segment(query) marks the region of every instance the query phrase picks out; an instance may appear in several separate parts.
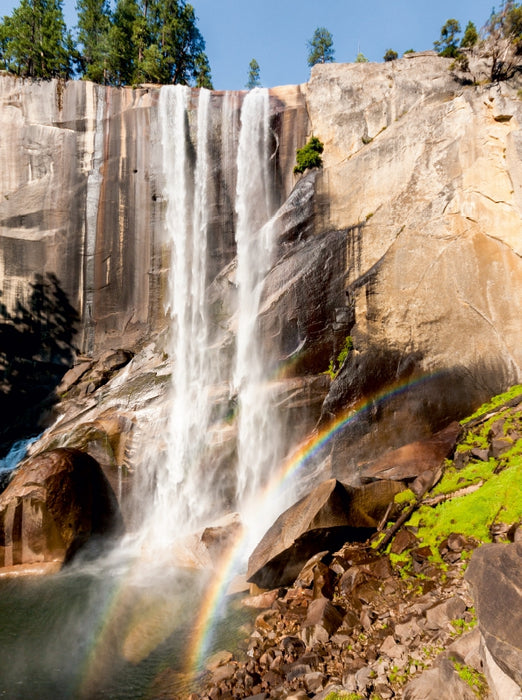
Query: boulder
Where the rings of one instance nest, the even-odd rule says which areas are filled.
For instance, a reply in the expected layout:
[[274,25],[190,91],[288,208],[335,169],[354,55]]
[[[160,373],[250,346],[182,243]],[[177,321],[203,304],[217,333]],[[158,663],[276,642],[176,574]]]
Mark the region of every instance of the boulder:
[[311,647],[317,642],[327,642],[342,624],[343,620],[343,615],[327,598],[318,598],[310,603],[305,621],[302,626],[301,637],[307,646]]
[[470,686],[465,683],[459,676],[455,670],[452,663],[449,659],[444,659],[439,666],[425,671],[417,678],[411,681],[405,686],[403,694],[403,700],[439,700],[442,698],[451,698],[451,700],[476,700],[477,696]]
[[396,484],[385,482],[372,484],[358,488],[346,487],[334,478],[322,483],[281,515],[267,532],[250,557],[247,574],[248,580],[264,588],[273,588],[292,583],[299,574],[306,562],[314,555],[325,550],[336,551],[348,540],[364,541],[376,528],[387,507],[401,487]]
[[100,542],[123,532],[122,520],[115,496],[98,463],[90,456],[77,450],[60,448],[43,453],[24,462],[0,497],[0,567],[51,561],[67,562],[89,543]]
[[486,647],[491,656],[500,669],[520,686],[522,686],[522,629],[519,615],[515,614],[521,608],[522,574],[522,543],[517,542],[512,544],[487,544],[474,551],[466,573],[466,578],[470,583],[477,613],[479,627]]
[[444,459],[452,452],[461,431],[459,423],[453,421],[451,424],[431,437],[427,439],[411,443],[385,454],[364,469],[361,476],[362,480],[381,479],[412,481],[427,471],[435,474],[441,466]]

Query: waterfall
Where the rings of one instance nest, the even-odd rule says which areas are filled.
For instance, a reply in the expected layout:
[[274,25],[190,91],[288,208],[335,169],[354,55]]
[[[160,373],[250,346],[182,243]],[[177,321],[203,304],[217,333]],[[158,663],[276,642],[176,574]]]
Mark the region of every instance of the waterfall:
[[267,480],[275,466],[279,447],[278,433],[267,376],[266,363],[257,329],[257,323],[264,278],[270,267],[273,244],[273,227],[270,220],[273,210],[270,165],[269,95],[267,89],[257,89],[248,93],[243,103],[237,161],[237,184],[236,201],[237,223],[236,229],[238,305],[237,315],[236,360],[234,375],[234,384],[239,403],[238,430],[237,498],[244,519],[252,529],[254,520],[260,525],[258,514],[251,518],[255,511],[253,502],[260,487]]
[[[270,219],[273,209],[270,158],[269,99],[268,90],[256,89],[244,97],[237,136],[237,94],[225,95],[221,103],[220,126],[222,154],[228,158],[237,149],[234,173],[222,168],[222,186],[235,197],[237,258],[235,282],[237,307],[230,322],[235,334],[235,359],[224,377],[227,362],[219,361],[212,343],[207,287],[209,283],[208,250],[211,166],[209,152],[210,92],[200,89],[196,114],[190,103],[191,93],[187,87],[170,86],[160,89],[159,120],[165,182],[166,227],[171,256],[168,303],[171,326],[169,354],[172,364],[172,379],[167,426],[165,458],[156,460],[154,479],[155,500],[151,515],[155,542],[167,544],[176,535],[183,535],[204,525],[220,514],[222,480],[235,478],[230,472],[219,473],[219,462],[212,451],[219,441],[220,423],[216,421],[216,386],[224,380],[237,400],[237,458],[235,502],[249,528],[252,509],[252,499],[271,473],[277,460],[279,443],[266,370],[266,361],[257,332],[257,321],[264,278],[270,266],[273,243]],[[235,181],[235,193],[230,191],[230,183]]]
[[154,522],[159,530],[156,534],[160,540],[172,538],[172,533],[180,534],[200,524],[208,512],[208,504],[201,496],[201,472],[198,466],[204,454],[209,417],[209,388],[212,384],[211,369],[208,360],[208,322],[205,298],[208,218],[207,186],[209,174],[208,137],[209,90],[200,90],[197,116],[196,163],[193,175],[188,149],[188,117],[187,112],[190,89],[182,86],[166,86],[160,90],[159,111],[164,164],[167,232],[172,251],[168,305],[172,326],[169,352],[173,365],[170,413],[167,430],[167,447],[165,463],[157,471],[156,496]]

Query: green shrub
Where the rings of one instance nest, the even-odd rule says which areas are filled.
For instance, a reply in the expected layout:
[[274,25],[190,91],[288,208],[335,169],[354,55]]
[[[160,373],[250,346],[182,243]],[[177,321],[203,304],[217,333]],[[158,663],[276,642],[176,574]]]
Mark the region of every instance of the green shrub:
[[322,160],[321,155],[324,149],[323,143],[316,137],[312,136],[306,145],[296,151],[296,157],[297,164],[294,168],[294,173],[303,173],[306,169],[318,167],[322,167]]
[[344,343],[343,347],[339,353],[336,362],[332,359],[326,372],[332,380],[335,379],[348,355],[353,349],[353,339],[351,336],[347,336]]

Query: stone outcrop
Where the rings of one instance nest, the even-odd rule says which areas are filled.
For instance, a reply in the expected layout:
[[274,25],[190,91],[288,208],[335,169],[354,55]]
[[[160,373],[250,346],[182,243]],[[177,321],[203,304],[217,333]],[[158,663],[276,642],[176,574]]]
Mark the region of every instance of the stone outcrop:
[[247,575],[248,580],[263,588],[272,588],[292,582],[310,557],[325,549],[333,551],[348,540],[365,540],[377,526],[393,497],[402,487],[391,482],[373,484],[357,489],[344,486],[339,482],[333,479],[319,485],[309,494],[292,506],[279,517],[261,540],[249,559]]
[[499,668],[520,687],[522,687],[522,631],[515,611],[520,609],[520,598],[522,587],[522,544],[519,542],[511,544],[488,544],[475,551],[472,557],[465,577],[471,584],[479,621],[479,628],[483,638],[485,647]]
[[79,552],[89,547],[95,549],[112,537],[123,534],[123,524],[115,496],[102,471],[94,459],[79,451],[68,449],[55,449],[24,462],[0,497],[0,566],[9,567],[46,562],[68,562]]
[[458,422],[453,422],[443,430],[423,441],[418,441],[384,454],[372,463],[364,466],[361,475],[362,481],[370,481],[374,479],[385,479],[410,483],[413,491],[421,495],[433,485],[442,472],[443,461],[453,452],[457,440],[462,430]]

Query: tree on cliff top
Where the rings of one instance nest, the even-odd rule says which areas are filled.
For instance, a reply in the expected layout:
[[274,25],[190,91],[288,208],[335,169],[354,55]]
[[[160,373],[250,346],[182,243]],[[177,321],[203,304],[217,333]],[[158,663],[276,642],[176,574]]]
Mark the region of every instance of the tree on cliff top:
[[480,47],[480,54],[490,61],[490,77],[493,82],[511,78],[522,69],[522,6],[512,0],[504,0],[498,12],[493,11],[488,21],[483,29],[484,39]]
[[319,63],[333,62],[334,58],[333,39],[332,35],[325,27],[320,27],[316,29],[312,38],[308,43],[309,52],[308,57],[308,65],[311,67]]
[[250,62],[249,67],[248,80],[245,86],[248,90],[261,86],[260,75],[260,68],[257,61],[254,57]]
[[205,42],[196,25],[196,19],[193,7],[182,0],[118,0],[115,8],[109,33],[109,82],[119,85],[137,84],[142,82],[182,84],[208,88],[212,87],[209,63],[205,51]]
[[78,18],[78,40],[81,48],[79,61],[83,75],[86,79],[101,83],[108,83],[108,77],[110,14],[107,0],[77,0],[76,7]]
[[61,0],[21,0],[19,6],[14,9],[11,17],[5,17],[0,25],[0,44],[3,64],[6,69],[23,77],[39,78],[70,77],[72,72],[71,59],[73,48],[72,41],[67,31],[63,16]]
[[458,36],[461,31],[460,23],[455,19],[448,19],[441,29],[440,39],[434,42],[434,47],[441,56],[448,58],[457,58],[459,54],[458,47]]

